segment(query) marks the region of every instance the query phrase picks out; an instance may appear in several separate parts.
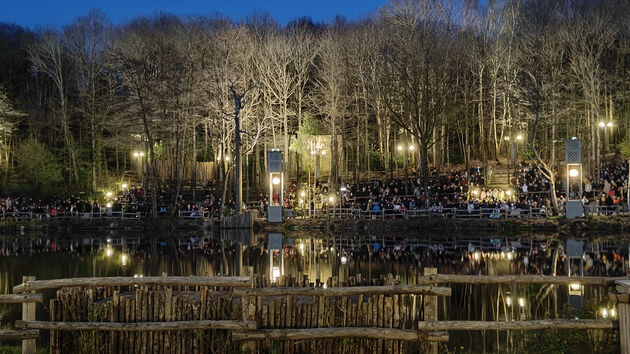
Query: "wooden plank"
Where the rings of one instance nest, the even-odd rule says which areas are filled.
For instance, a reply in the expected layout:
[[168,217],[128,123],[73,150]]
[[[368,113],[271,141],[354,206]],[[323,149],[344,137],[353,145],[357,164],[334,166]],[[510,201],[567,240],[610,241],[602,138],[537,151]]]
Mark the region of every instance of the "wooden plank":
[[617,281],[628,281],[628,277],[581,277],[529,275],[495,275],[491,276],[481,275],[464,275],[442,274],[419,276],[416,283],[426,285],[436,283],[440,284],[447,283],[492,284],[545,284],[566,285],[577,282],[583,285],[613,285]]
[[39,337],[39,330],[32,329],[34,330],[0,330],[0,340],[16,340],[31,339],[35,339]]
[[80,331],[91,330],[114,331],[159,331],[182,330],[224,329],[229,330],[249,330],[257,328],[256,323],[251,321],[212,320],[160,322],[137,322],[133,323],[115,322],[64,322],[30,321],[18,320],[14,323],[17,328],[34,329],[41,329],[63,331]]
[[367,337],[377,339],[393,339],[407,341],[419,341],[419,335],[417,331],[385,328],[361,327],[334,327],[332,328],[318,328],[296,329],[263,329],[248,331],[238,331],[236,330],[232,332],[232,339],[236,341],[251,340],[305,340],[328,339],[361,338]]
[[191,276],[187,277],[183,276],[173,277],[154,276],[152,277],[93,277],[43,280],[22,281],[24,282],[18,285],[13,288],[13,293],[22,293],[34,290],[51,289],[65,287],[89,287],[104,286],[108,287],[121,286],[198,286],[221,287],[247,287],[251,286],[251,276],[218,276],[214,277],[200,276]]
[[233,291],[234,296],[321,296],[327,297],[335,296],[347,296],[367,294],[423,294],[441,296],[451,296],[451,289],[447,287],[441,287],[421,285],[391,285],[389,286],[368,286],[328,288],[318,288],[314,287],[298,288],[280,288],[276,287],[266,288],[253,288],[247,289],[243,288],[235,289]]
[[8,304],[29,303],[43,303],[43,296],[40,292],[36,294],[6,294],[0,295],[0,304]]
[[557,320],[541,320],[519,321],[448,321],[426,322],[422,321],[418,323],[418,330],[441,331],[464,330],[529,330],[552,329],[595,329],[602,330],[619,328],[619,321],[609,320],[578,320],[561,319]]

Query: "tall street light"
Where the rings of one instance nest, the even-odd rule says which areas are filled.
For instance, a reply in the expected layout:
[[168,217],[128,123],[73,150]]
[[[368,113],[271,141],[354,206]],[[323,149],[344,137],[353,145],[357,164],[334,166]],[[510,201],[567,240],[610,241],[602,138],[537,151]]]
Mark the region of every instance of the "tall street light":
[[139,152],[137,151],[133,153],[133,156],[137,158],[138,167],[139,165],[141,168],[141,173],[142,185],[144,189],[144,159],[145,153],[141,151]]

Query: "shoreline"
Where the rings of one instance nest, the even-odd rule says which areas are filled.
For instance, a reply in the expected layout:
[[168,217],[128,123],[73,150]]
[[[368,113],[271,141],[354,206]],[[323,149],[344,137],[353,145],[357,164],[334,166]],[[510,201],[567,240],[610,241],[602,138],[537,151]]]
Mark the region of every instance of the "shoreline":
[[[630,232],[630,217],[614,215],[576,219],[554,218],[510,219],[450,219],[439,218],[395,219],[324,219],[289,219],[281,224],[271,224],[263,219],[255,219],[252,231],[256,233],[288,233],[297,231],[344,232],[386,232],[390,231],[431,232],[478,232],[482,233],[497,232],[513,235],[528,233],[541,233],[580,234],[592,232],[610,232],[619,233]],[[154,220],[82,220],[78,219],[41,221],[10,221],[0,222],[0,230],[6,232],[55,231],[100,231],[113,230],[136,231],[170,230],[187,231],[213,231],[217,230],[244,231],[249,229],[222,228],[217,220],[182,220],[173,218]]]

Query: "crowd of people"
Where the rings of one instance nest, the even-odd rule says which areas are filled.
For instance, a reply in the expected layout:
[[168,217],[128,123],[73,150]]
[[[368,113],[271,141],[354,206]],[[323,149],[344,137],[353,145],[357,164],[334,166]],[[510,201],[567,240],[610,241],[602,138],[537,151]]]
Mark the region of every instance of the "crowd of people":
[[[522,194],[511,188],[505,189],[485,188],[483,168],[477,167],[467,171],[451,170],[442,175],[434,175],[429,178],[426,189],[421,179],[414,171],[409,178],[394,178],[357,183],[346,183],[341,186],[339,194],[332,193],[326,185],[316,184],[307,196],[292,183],[285,201],[285,208],[293,209],[338,208],[336,207],[352,209],[358,212],[364,211],[378,213],[386,210],[401,213],[411,210],[427,209],[438,213],[444,210],[455,209],[472,211],[481,209],[493,209],[502,210],[511,209],[550,208],[549,195],[543,193],[538,195]],[[307,186],[301,189],[309,190]]]
[[[407,178],[400,177],[377,179],[356,183],[343,183],[338,191],[331,190],[329,184],[316,182],[311,186],[289,182],[283,194],[282,205],[285,210],[326,210],[330,208],[352,209],[356,213],[367,212],[380,213],[385,210],[395,213],[404,213],[410,210],[428,210],[437,213],[447,210],[466,210],[472,213],[481,209],[495,209],[499,211],[518,209],[540,209],[545,216],[551,211],[550,181],[533,163],[521,163],[514,171],[509,188],[501,189],[484,187],[484,168],[477,167],[467,170],[451,170],[441,174],[432,171],[426,187],[418,173],[412,171]],[[142,188],[123,188],[117,195],[109,196],[104,202],[77,194],[65,198],[55,197],[44,200],[25,196],[0,197],[0,211],[6,216],[22,212],[51,216],[66,214],[80,216],[118,212],[143,214],[150,211],[150,201]],[[188,215],[201,217],[209,215],[217,216],[234,212],[236,205],[233,193],[227,193],[225,203],[221,201],[222,196],[213,180],[201,184],[200,198],[194,201],[187,200],[172,193],[162,192],[157,195],[157,211],[160,216],[177,215],[182,211]],[[626,162],[607,162],[602,164],[599,183],[584,177],[583,201],[586,206],[597,205],[612,206],[624,200],[624,190],[628,184],[628,167]],[[564,177],[559,176],[556,182],[556,192],[561,209],[564,202]],[[270,200],[261,193],[257,202],[246,207],[259,209],[263,215]],[[276,190],[271,201],[275,205],[280,205],[280,196]],[[572,194],[576,188],[570,188]]]

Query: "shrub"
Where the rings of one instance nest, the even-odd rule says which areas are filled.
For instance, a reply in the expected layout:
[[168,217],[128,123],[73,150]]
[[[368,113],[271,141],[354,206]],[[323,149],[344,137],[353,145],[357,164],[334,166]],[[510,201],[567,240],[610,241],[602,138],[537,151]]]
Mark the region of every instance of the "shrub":
[[29,138],[22,142],[17,149],[15,155],[19,174],[30,182],[44,189],[48,189],[57,185],[63,181],[60,164],[59,166],[53,154],[49,151],[45,145],[33,138]]

